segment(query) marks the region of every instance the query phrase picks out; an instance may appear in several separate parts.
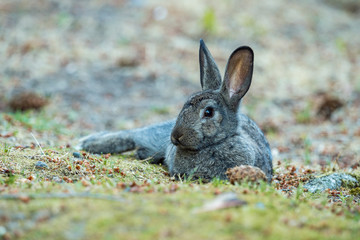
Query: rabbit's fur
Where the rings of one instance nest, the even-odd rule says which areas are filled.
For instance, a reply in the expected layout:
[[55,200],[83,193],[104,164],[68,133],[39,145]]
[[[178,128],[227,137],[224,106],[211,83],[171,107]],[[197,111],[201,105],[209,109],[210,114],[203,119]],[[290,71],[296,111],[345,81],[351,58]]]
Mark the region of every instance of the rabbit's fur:
[[248,47],[240,47],[232,53],[227,64],[223,82],[218,67],[205,44],[201,39],[199,52],[200,62],[200,76],[202,91],[192,95],[184,105],[177,119],[143,128],[112,133],[103,133],[91,135],[81,141],[81,149],[95,153],[118,153],[136,149],[138,158],[143,159],[151,157],[153,163],[164,162],[172,175],[191,176],[199,178],[210,179],[217,177],[221,179],[226,179],[226,169],[241,165],[249,165],[259,167],[266,175],[270,182],[272,175],[272,157],[268,142],[259,128],[251,119],[240,113],[239,108],[240,101],[250,87],[253,69],[253,51]]

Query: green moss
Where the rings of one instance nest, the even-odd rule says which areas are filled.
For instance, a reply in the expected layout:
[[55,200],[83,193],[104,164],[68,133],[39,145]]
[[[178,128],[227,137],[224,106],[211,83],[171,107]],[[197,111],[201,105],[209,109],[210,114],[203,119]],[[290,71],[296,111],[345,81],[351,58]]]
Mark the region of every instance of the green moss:
[[356,187],[351,189],[350,188],[349,193],[352,195],[359,196],[360,194],[360,187]]
[[355,178],[359,183],[360,181],[360,171],[355,171],[357,172],[350,173],[348,174]]
[[347,180],[342,180],[342,184],[340,185],[344,188],[349,189],[355,188],[360,186],[360,183],[358,182],[351,181]]
[[354,172],[352,173],[348,173],[348,175],[349,175],[357,180],[357,182],[347,180],[343,180],[342,183],[342,187],[346,188],[347,189],[351,189],[349,190],[360,187],[360,173],[358,172]]

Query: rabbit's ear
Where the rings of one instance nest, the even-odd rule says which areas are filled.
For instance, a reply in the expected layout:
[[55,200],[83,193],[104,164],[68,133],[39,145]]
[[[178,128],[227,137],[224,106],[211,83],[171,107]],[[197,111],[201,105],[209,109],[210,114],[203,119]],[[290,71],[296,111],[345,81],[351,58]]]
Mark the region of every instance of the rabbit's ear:
[[221,89],[221,93],[232,108],[236,110],[242,97],[246,94],[250,86],[252,77],[254,56],[253,52],[251,48],[246,46],[242,46],[244,47],[240,47],[233,52],[229,58],[226,68],[224,78],[223,84]]
[[221,82],[221,77],[220,72],[210,52],[206,46],[203,40],[201,38],[200,43],[199,55],[200,71],[200,75],[201,85],[203,90],[211,89],[212,90],[216,90],[220,88]]

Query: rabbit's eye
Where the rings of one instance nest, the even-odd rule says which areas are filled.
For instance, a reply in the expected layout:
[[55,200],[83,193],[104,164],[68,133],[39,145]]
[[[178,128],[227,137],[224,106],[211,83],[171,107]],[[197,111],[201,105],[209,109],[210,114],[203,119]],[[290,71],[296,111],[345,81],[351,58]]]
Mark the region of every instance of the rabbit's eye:
[[211,107],[207,107],[205,110],[203,115],[205,115],[203,116],[209,118],[213,117],[214,113],[214,109]]

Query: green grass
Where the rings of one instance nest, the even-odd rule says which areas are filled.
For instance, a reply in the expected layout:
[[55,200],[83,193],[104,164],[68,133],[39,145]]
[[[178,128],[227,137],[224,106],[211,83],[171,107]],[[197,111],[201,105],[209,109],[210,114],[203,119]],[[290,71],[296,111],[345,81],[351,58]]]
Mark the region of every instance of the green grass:
[[311,106],[309,103],[306,107],[295,114],[295,119],[297,123],[306,124],[310,123],[311,121],[312,116],[311,111]]
[[202,18],[202,27],[204,31],[210,34],[214,34],[217,30],[217,20],[214,8],[208,7],[204,12]]
[[[171,194],[154,193],[150,194],[120,194],[126,202],[118,202],[102,200],[87,199],[49,200],[31,200],[28,204],[13,202],[7,202],[6,207],[14,213],[23,212],[30,212],[35,215],[43,214],[50,219],[40,224],[34,229],[24,235],[24,239],[63,239],[69,234],[74,235],[79,239],[156,239],[160,238],[171,239],[233,239],[244,238],[261,239],[265,238],[276,239],[292,238],[290,239],[354,238],[358,232],[358,225],[349,217],[340,217],[327,211],[310,208],[304,203],[297,204],[272,192],[251,193],[241,197],[250,203],[244,207],[196,214],[193,210],[215,196],[211,193],[207,193],[208,189],[196,189],[185,186],[181,191]],[[259,197],[264,206],[259,208]]]
[[311,163],[311,159],[312,145],[311,140],[307,137],[305,137],[304,140],[304,161],[306,165],[310,165]]
[[[275,189],[275,184],[252,184],[232,185],[227,181],[215,179],[209,183],[195,182],[189,179],[176,181],[168,176],[162,167],[135,160],[131,156],[113,155],[86,155],[82,160],[73,158],[71,149],[44,149],[45,156],[40,155],[39,149],[20,149],[10,148],[7,155],[2,156],[0,167],[8,169],[10,173],[0,175],[0,187],[2,191],[0,195],[0,207],[3,217],[0,224],[6,227],[17,224],[19,230],[17,234],[26,239],[195,239],[317,239],[356,239],[360,225],[360,206],[347,196],[342,195],[338,203],[328,203],[328,193],[313,195],[304,191],[301,186],[288,195]],[[218,195],[219,193],[234,192],[238,198],[247,202],[244,206],[206,212],[195,211]],[[40,159],[49,165],[49,169],[35,169],[35,163]],[[54,176],[66,180],[61,183],[53,181]],[[13,196],[13,200],[5,200],[6,196]],[[87,172],[88,161],[91,172]],[[75,170],[77,165],[81,166],[80,170]],[[10,232],[9,236],[14,236],[15,232]]]
[[166,115],[170,113],[170,108],[166,106],[153,106],[150,110],[151,113],[154,114],[162,115]]
[[23,127],[31,130],[42,131],[51,131],[56,134],[64,134],[68,132],[65,125],[61,124],[59,120],[57,120],[55,116],[50,115],[49,113],[44,110],[39,111],[33,110],[24,111],[24,112],[20,111],[5,113],[0,113],[0,123],[3,127],[6,130],[14,126]]
[[[232,185],[227,181],[215,179],[208,183],[201,180],[195,181],[189,178],[178,181],[168,175],[164,167],[143,161],[135,160],[132,154],[124,155],[93,155],[81,151],[82,158],[73,157],[74,149],[61,146],[46,145],[46,138],[38,138],[44,153],[35,145],[26,146],[16,145],[28,138],[33,141],[30,133],[40,136],[47,132],[53,132],[58,128],[60,133],[64,127],[46,112],[2,113],[1,125],[3,133],[13,132],[13,137],[0,139],[0,224],[3,228],[0,234],[3,239],[19,237],[23,239],[285,239],[356,239],[360,226],[360,209],[358,192],[344,189],[334,198],[329,192],[310,194],[303,189],[302,184],[287,191],[278,190],[281,181],[275,181],[271,184],[262,183],[256,184],[247,183]],[[245,205],[204,212],[198,210],[216,198],[220,193],[234,192],[239,199],[246,201]],[[290,159],[275,167],[275,177],[288,176],[287,183],[291,182],[293,176],[288,174],[293,167]],[[304,137],[304,145],[308,150],[308,158],[311,154],[311,142]],[[34,166],[38,160],[47,164],[48,168],[39,169]],[[71,136],[56,134],[67,143]]]

